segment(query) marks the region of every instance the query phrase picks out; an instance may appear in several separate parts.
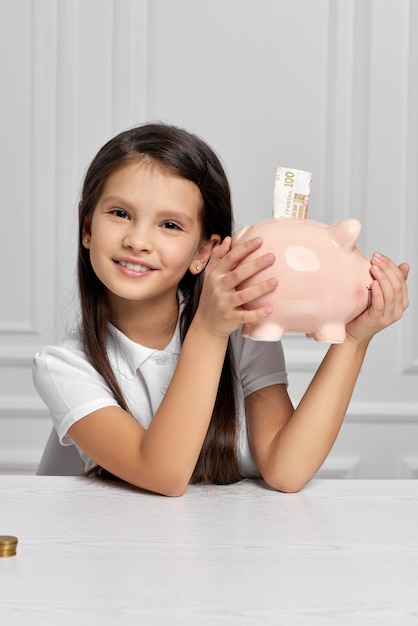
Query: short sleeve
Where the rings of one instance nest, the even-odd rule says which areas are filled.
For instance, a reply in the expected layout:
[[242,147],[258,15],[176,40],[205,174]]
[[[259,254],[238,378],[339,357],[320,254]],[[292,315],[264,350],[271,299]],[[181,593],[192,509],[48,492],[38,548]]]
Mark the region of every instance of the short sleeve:
[[109,406],[117,406],[118,404],[104,380],[90,363],[85,355],[84,351],[64,346],[48,346],[35,355],[32,371],[34,384],[37,391],[49,410],[60,441],[64,446],[74,443],[68,432],[69,428],[82,418],[96,410]]
[[245,397],[254,392],[268,386],[276,384],[288,384],[288,380],[282,344],[280,341],[271,342],[263,341],[257,341],[247,338],[242,337],[240,331],[236,331],[231,337],[231,342],[233,349],[236,366],[240,379],[243,391]]

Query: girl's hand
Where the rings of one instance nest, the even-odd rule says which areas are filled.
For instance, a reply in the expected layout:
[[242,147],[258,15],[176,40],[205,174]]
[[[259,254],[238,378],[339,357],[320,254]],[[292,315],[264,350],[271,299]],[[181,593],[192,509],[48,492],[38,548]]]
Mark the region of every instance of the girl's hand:
[[371,273],[374,279],[371,286],[371,306],[354,320],[348,324],[346,330],[348,336],[360,342],[368,341],[378,332],[401,318],[409,303],[406,282],[409,270],[408,264],[404,263],[397,266],[388,258],[379,253],[375,253],[372,258]]
[[244,263],[240,263],[262,246],[262,238],[255,238],[237,246],[231,249],[231,238],[227,236],[222,243],[213,248],[210,260],[206,268],[203,286],[199,304],[195,318],[197,322],[203,323],[210,332],[222,336],[228,336],[241,325],[258,321],[269,315],[273,308],[269,305],[250,311],[241,308],[244,304],[274,290],[279,282],[273,277],[241,290],[236,289],[243,281],[272,265],[275,259],[274,254],[265,254]]

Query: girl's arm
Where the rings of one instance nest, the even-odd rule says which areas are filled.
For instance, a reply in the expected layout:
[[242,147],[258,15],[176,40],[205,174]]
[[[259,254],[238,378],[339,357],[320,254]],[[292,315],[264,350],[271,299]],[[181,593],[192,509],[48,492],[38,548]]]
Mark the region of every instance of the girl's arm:
[[283,385],[268,387],[250,395],[246,401],[247,418],[250,441],[256,462],[265,480],[272,486],[282,491],[298,491],[312,478],[326,458],[337,436],[349,404],[353,390],[371,338],[378,332],[400,318],[408,304],[407,290],[405,281],[408,273],[408,267],[405,263],[398,267],[381,255],[374,255],[372,269],[374,280],[372,286],[372,300],[370,308],[347,326],[347,338],[345,343],[332,345],[329,349],[318,370],[297,408],[293,410],[286,389]]
[[244,280],[271,265],[274,259],[273,255],[266,255],[239,265],[249,255],[260,247],[262,240],[253,240],[230,251],[230,238],[214,250],[206,270],[204,284],[197,312],[185,338],[177,366],[163,400],[147,431],[131,416],[120,408],[109,407],[93,412],[74,424],[69,430],[71,437],[95,462],[123,480],[146,489],[168,495],[181,495],[187,486],[199,456],[212,414],[230,333],[244,323],[260,320],[271,312],[271,308],[246,311],[241,307],[244,303],[273,290],[277,284],[276,280],[262,282],[241,292],[234,289]]

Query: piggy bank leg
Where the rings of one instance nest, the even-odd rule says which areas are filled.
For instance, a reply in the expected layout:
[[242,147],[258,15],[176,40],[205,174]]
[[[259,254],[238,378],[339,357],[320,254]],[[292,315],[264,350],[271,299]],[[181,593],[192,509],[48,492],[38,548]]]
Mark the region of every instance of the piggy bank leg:
[[308,337],[320,342],[333,343],[342,343],[345,341],[346,337],[345,325],[341,323],[328,323],[330,324],[325,324],[311,332],[305,334],[308,336]]
[[278,341],[283,337],[284,329],[277,324],[273,323],[268,323],[264,321],[260,324],[247,324],[243,325],[242,330],[242,336],[249,338],[253,340],[264,341]]

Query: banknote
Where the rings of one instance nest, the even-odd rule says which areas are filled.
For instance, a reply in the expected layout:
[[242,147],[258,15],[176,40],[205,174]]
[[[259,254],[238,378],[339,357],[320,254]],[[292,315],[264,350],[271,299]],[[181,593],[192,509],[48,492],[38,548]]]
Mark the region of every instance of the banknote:
[[312,176],[311,172],[289,168],[279,166],[277,169],[273,197],[273,218],[283,218],[281,217],[304,220],[307,216]]

